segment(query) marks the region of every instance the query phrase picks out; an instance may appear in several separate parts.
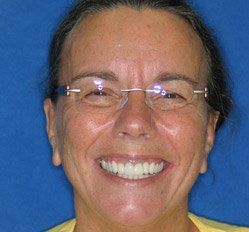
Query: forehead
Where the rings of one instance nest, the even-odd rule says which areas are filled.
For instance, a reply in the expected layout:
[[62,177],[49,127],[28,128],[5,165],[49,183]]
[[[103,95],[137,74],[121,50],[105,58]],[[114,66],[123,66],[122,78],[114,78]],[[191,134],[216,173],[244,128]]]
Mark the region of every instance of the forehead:
[[142,84],[147,81],[163,72],[176,73],[187,76],[203,83],[206,75],[206,56],[201,41],[189,24],[177,15],[165,11],[145,9],[139,11],[125,7],[111,9],[92,15],[88,16],[73,30],[65,43],[64,47],[62,63],[62,76],[69,79],[83,72],[90,71],[110,71],[114,73],[122,79],[128,80],[134,84]]

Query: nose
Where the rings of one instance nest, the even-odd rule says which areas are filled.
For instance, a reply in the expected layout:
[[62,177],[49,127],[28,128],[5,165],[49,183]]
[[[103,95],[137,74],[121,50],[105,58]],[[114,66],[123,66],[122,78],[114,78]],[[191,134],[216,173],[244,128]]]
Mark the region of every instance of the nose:
[[145,100],[145,92],[131,92],[127,95],[129,96],[127,101],[120,111],[118,117],[116,121],[113,129],[116,136],[121,137],[125,137],[134,139],[135,138],[150,138],[154,136],[155,130],[155,124],[152,118],[152,113],[150,108],[146,105]]

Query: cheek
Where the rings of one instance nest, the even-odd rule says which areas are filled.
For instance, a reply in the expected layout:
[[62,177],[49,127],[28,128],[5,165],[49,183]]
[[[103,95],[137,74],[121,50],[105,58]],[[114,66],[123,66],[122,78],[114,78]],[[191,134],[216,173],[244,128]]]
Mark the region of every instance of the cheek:
[[174,199],[178,199],[182,198],[187,195],[196,179],[200,171],[201,165],[203,161],[205,152],[204,152],[206,137],[206,121],[204,117],[201,117],[202,114],[190,112],[185,109],[177,112],[167,113],[167,117],[165,117],[161,121],[163,125],[161,133],[162,141],[167,141],[166,148],[170,147],[169,153],[170,152],[174,163],[174,167],[171,172],[169,176],[170,181],[166,189],[166,195],[174,197]]
[[[107,118],[97,116],[100,114],[93,115],[88,115],[87,112],[79,113],[70,108],[63,112],[60,123],[58,123],[59,129],[60,154],[61,154],[63,168],[71,182],[76,188],[80,187],[82,191],[87,191],[85,187],[91,188],[91,186],[94,186],[94,179],[89,171],[92,167],[93,163],[90,156],[88,155],[88,151],[98,138],[102,135],[103,127],[108,127]],[[81,185],[82,181],[84,184],[84,186]]]
[[83,154],[86,154],[89,148],[103,133],[109,125],[108,118],[112,118],[110,115],[103,117],[103,114],[99,114],[98,112],[89,114],[86,110],[84,114],[74,111],[70,110],[70,111],[64,113],[64,117],[61,124],[62,130],[62,134],[61,132],[63,144],[64,148],[65,146],[72,151],[79,151]]
[[195,109],[195,113],[189,109],[182,110],[178,110],[177,112],[167,112],[167,116],[161,117],[160,122],[160,128],[162,129],[160,133],[164,141],[169,141],[173,148],[175,152],[179,153],[179,155],[182,159],[186,159],[193,155],[197,152],[201,152],[204,147],[205,143],[206,131],[206,125],[207,123],[205,117],[199,111],[198,113]]

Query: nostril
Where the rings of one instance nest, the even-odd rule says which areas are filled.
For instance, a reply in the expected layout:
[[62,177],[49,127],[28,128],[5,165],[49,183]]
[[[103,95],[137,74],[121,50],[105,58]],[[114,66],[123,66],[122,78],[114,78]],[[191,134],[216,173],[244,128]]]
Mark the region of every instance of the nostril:
[[140,135],[146,138],[150,138],[150,135],[146,133],[144,133],[142,134]]
[[137,137],[142,137],[148,139],[146,138],[150,138],[150,135],[147,133],[132,133],[124,132],[120,132],[116,135],[121,138],[124,137],[135,137],[139,138]]
[[119,137],[123,137],[129,134],[125,132],[120,132],[116,135]]

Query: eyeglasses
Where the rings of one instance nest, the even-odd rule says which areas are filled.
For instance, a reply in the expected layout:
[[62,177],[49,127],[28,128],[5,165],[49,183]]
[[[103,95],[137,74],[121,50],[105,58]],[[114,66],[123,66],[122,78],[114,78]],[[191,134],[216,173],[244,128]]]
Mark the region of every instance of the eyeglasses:
[[197,87],[184,80],[171,80],[154,83],[150,85],[145,89],[141,88],[122,88],[117,81],[105,80],[101,78],[85,78],[79,81],[75,81],[72,85],[66,85],[58,87],[55,91],[59,94],[72,97],[72,101],[77,110],[82,111],[87,107],[109,108],[114,107],[118,109],[122,108],[128,101],[128,93],[137,91],[144,92],[145,96],[145,101],[147,105],[153,109],[156,109],[164,111],[177,109],[185,106],[190,103],[194,102],[194,96],[199,95],[203,95],[206,99],[208,96],[208,88],[200,89],[194,87]]

